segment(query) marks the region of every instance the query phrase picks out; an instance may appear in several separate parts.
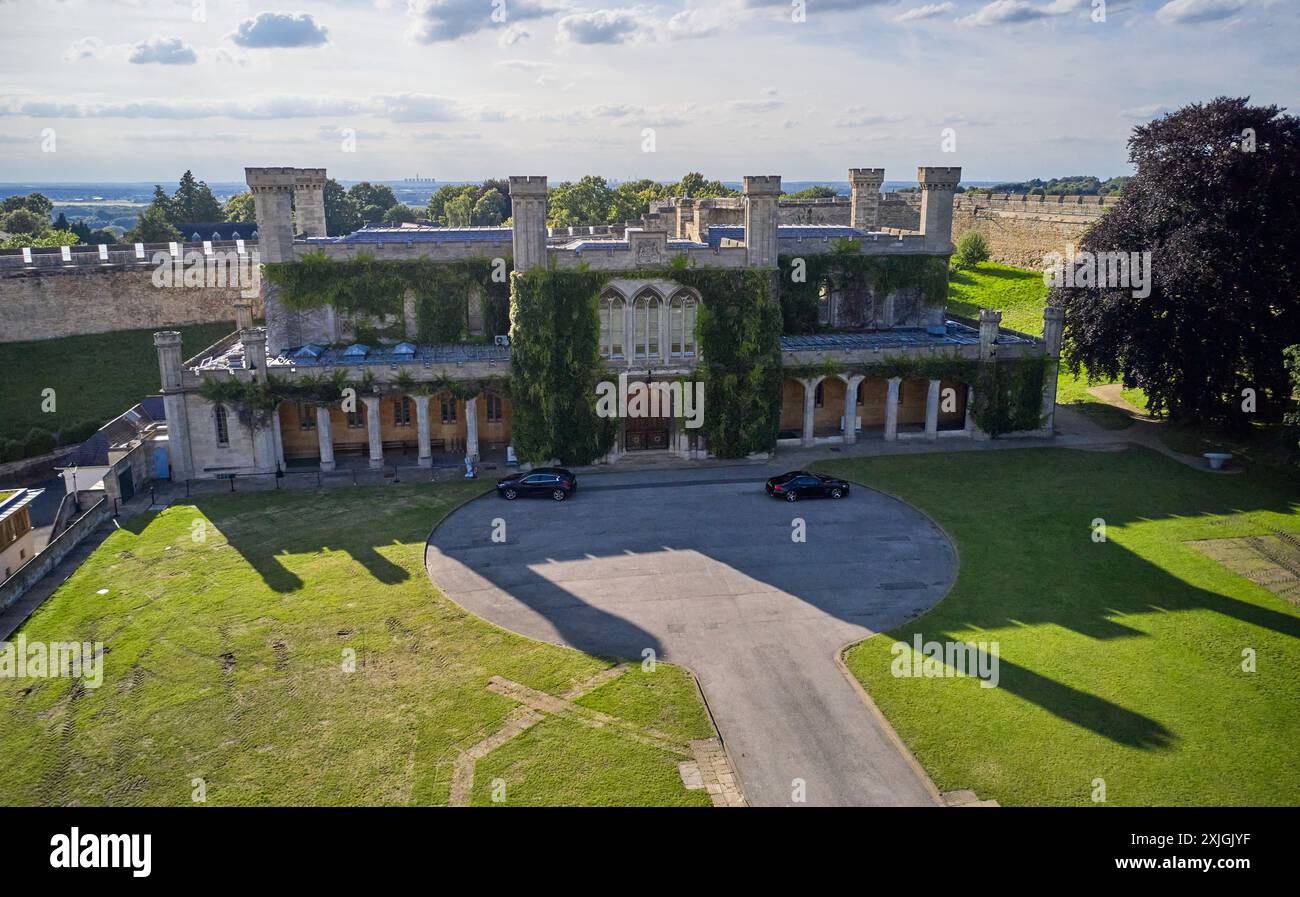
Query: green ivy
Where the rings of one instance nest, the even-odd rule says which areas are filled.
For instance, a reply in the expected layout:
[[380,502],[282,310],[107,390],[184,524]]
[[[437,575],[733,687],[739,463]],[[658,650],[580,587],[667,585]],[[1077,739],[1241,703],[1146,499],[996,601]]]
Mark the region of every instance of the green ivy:
[[[270,263],[263,266],[263,273],[277,288],[277,299],[288,308],[303,310],[329,306],[343,313],[364,315],[374,318],[393,316],[397,322],[385,328],[365,324],[357,328],[358,341],[404,338],[427,344],[460,342],[469,338],[469,294],[478,290],[485,334],[490,336],[507,331],[509,311],[509,259],[501,270],[493,259],[479,258],[439,262],[426,258],[411,260],[380,260],[365,254],[346,260],[333,260],[321,252],[312,252],[288,263]],[[415,298],[416,333],[407,332],[404,313],[404,296],[409,289]],[[498,277],[498,270],[507,275],[503,280]]]
[[616,421],[597,416],[595,409],[595,385],[605,374],[605,365],[599,353],[598,296],[607,276],[586,271],[562,272],[537,268],[526,273],[516,272],[511,276],[511,352],[512,440],[521,459],[535,463],[556,457],[563,463],[586,465],[608,452],[616,436]]
[[818,312],[821,289],[833,276],[847,289],[863,287],[882,297],[907,288],[918,288],[928,306],[944,306],[948,292],[948,265],[946,259],[932,256],[877,256],[860,254],[858,242],[849,241],[836,243],[832,252],[779,257],[779,293],[785,334],[815,333],[821,330]]

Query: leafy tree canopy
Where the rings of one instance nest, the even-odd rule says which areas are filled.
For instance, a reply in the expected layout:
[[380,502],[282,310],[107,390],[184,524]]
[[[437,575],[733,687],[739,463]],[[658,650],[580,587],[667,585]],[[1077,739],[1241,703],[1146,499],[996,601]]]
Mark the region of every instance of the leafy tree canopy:
[[[1128,145],[1136,170],[1113,209],[1093,226],[1081,241],[1081,249],[1095,252],[1151,253],[1150,294],[1128,286],[1077,286],[1052,289],[1050,300],[1066,309],[1064,354],[1072,371],[1122,380],[1145,391],[1151,409],[1181,420],[1201,419],[1232,426],[1245,424],[1254,416],[1278,417],[1291,391],[1284,363],[1284,348],[1300,342],[1300,120],[1275,106],[1250,106],[1248,98],[1221,97],[1208,103],[1191,105],[1135,129]],[[1249,394],[1254,396],[1259,411],[1250,412]]]
[[256,223],[255,203],[251,191],[244,191],[230,197],[225,204],[224,213],[224,218],[227,222],[238,223]]

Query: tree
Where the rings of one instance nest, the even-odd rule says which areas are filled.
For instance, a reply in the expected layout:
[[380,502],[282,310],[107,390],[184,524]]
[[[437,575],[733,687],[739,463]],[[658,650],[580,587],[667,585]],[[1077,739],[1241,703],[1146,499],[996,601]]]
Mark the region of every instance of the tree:
[[161,243],[181,240],[181,234],[173,224],[167,219],[162,207],[155,203],[149,206],[137,221],[136,226],[124,234],[124,242]]
[[787,198],[794,199],[833,199],[839,195],[835,189],[827,186],[816,185],[794,193],[788,194],[784,194]]
[[245,191],[232,196],[227,200],[224,210],[224,220],[233,223],[256,223],[255,204],[251,191]]
[[505,196],[494,187],[484,192],[473,206],[472,217],[472,224],[476,226],[499,226],[507,216],[507,209],[508,203]]
[[53,224],[53,228],[57,230],[70,231],[71,227],[66,216],[63,212],[60,212]]
[[348,196],[364,221],[368,223],[375,223],[381,220],[384,213],[398,202],[391,188],[385,185],[374,185],[367,181],[362,181],[348,189]]
[[971,268],[979,263],[989,260],[989,250],[987,242],[982,234],[972,230],[963,235],[958,243],[953,258],[953,267],[958,270]]
[[588,174],[576,182],[563,182],[549,192],[548,213],[548,226],[566,227],[609,223],[608,217],[612,206],[613,195],[604,177]]
[[323,191],[323,201],[325,209],[327,234],[335,236],[340,236],[352,233],[360,228],[362,223],[358,210],[348,193],[337,180],[329,177]]
[[39,192],[29,194],[6,197],[0,205],[0,211],[7,213],[21,209],[25,209],[34,213],[48,221],[52,215],[53,209],[53,202]]
[[0,229],[13,234],[40,235],[50,228],[48,219],[27,208],[17,208],[4,216],[0,221]]
[[181,177],[177,189],[172,198],[171,207],[172,216],[169,220],[175,225],[194,222],[219,222],[223,220],[223,213],[221,205],[205,182],[197,180],[189,169]]
[[473,203],[468,193],[461,192],[445,204],[444,220],[447,227],[467,227],[471,224],[473,212]]
[[415,211],[404,204],[399,203],[391,207],[385,211],[382,217],[383,224],[398,225],[402,223],[415,221],[417,216]]
[[707,181],[700,172],[690,172],[684,176],[673,189],[673,195],[684,197],[699,198],[714,198],[740,195],[738,191],[728,188],[719,181]]
[[76,244],[78,240],[77,235],[69,231],[50,229],[39,235],[17,234],[0,243],[0,248],[9,249],[28,247],[53,247]]
[[1149,290],[1107,285],[1054,287],[1048,300],[1065,308],[1065,356],[1075,375],[1085,366],[1091,376],[1121,378],[1126,386],[1144,389],[1150,409],[1180,420],[1201,419],[1230,426],[1240,426],[1252,417],[1251,395],[1260,415],[1276,418],[1291,392],[1282,350],[1300,341],[1300,120],[1272,106],[1249,106],[1249,98],[1220,98],[1206,104],[1193,104],[1135,129],[1129,142],[1130,160],[1137,168],[1113,209],[1086,232],[1080,247],[1089,252],[1151,253]]

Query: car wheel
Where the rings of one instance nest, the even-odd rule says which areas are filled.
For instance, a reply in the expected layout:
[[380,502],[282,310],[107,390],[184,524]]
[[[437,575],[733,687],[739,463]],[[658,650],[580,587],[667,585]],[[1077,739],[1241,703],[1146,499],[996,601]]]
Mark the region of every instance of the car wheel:
[[840,499],[843,494],[840,488],[836,487],[831,490],[830,495],[831,499]]
[[503,497],[509,500],[514,500],[518,494],[516,490],[512,488],[508,488],[502,492]]
[[791,491],[786,494],[786,500],[792,503],[798,500],[797,492]]
[[568,495],[563,489],[555,489],[552,493],[552,497],[555,501],[560,502],[564,501]]

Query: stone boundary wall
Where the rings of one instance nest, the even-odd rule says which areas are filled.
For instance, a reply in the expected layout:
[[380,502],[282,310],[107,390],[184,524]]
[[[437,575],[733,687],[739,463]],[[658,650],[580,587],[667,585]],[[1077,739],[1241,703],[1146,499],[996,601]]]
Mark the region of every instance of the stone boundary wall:
[[[234,302],[240,295],[240,287],[156,287],[152,281],[152,268],[140,270],[114,268],[98,269],[77,267],[0,277],[0,343],[36,340],[121,330],[170,327],[235,320]],[[254,317],[262,316],[261,299],[252,299]]]
[[1046,254],[1053,252],[1064,253],[1068,244],[1078,244],[1089,227],[1117,203],[1117,197],[1077,195],[1051,196],[1030,196],[999,194],[975,196],[960,194],[955,197],[952,236],[955,245],[967,231],[981,232],[988,243],[992,260],[1003,264],[1032,269],[1042,269]]
[[0,585],[0,611],[6,610],[13,605],[34,585],[46,575],[91,533],[113,515],[107,499],[102,498],[44,548]]

